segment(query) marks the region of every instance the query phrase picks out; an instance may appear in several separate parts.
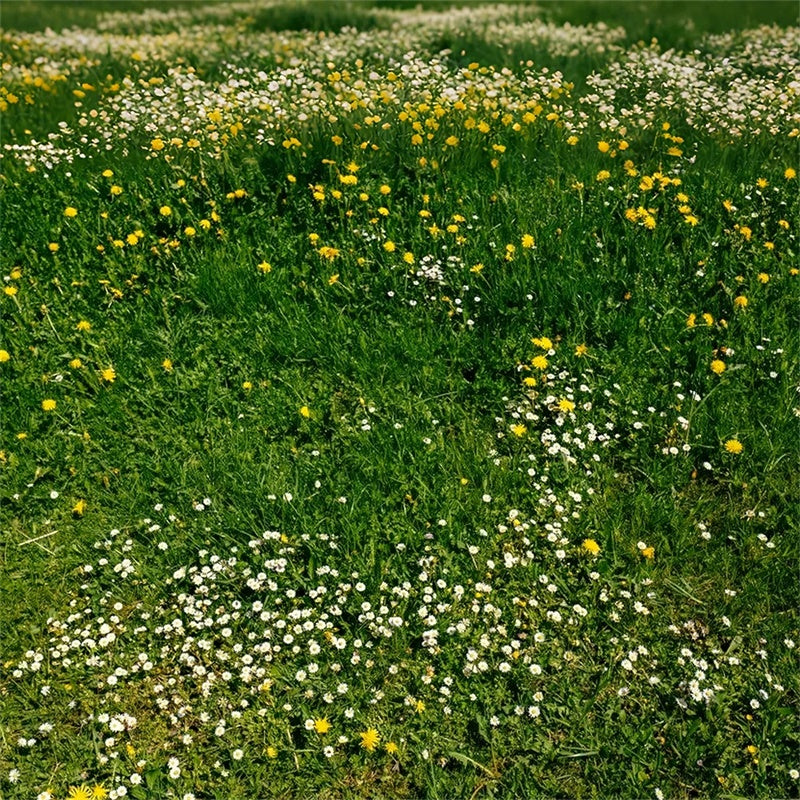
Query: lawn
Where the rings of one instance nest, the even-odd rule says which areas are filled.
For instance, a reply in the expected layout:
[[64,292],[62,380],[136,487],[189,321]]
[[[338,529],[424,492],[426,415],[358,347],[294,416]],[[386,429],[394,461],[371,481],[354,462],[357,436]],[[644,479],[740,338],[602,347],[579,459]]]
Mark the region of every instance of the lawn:
[[798,512],[800,31],[795,3],[557,3],[523,4],[4,2],[0,18],[0,231],[0,797],[12,800],[466,798],[797,798],[800,794]]

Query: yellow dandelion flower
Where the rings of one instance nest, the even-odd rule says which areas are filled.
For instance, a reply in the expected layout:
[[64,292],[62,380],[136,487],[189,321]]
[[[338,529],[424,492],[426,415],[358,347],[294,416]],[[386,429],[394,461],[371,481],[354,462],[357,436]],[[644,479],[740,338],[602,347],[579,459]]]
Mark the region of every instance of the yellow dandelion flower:
[[546,356],[538,355],[533,358],[531,362],[532,366],[538,369],[543,370],[548,367],[548,362]]
[[791,180],[795,178],[797,174],[794,168],[789,167],[785,170],[784,175],[785,180]]
[[740,295],[735,297],[733,303],[736,308],[743,309],[747,307],[748,303],[748,298],[744,295]]
[[265,274],[269,273],[272,269],[271,264],[263,260],[258,266],[259,271]]
[[172,210],[170,206],[165,205],[160,207],[159,212],[161,216],[167,217],[171,215],[172,214]]
[[48,244],[48,248],[51,252],[56,253],[60,249],[60,245],[57,243],[53,242]]
[[536,337],[531,339],[532,343],[537,346],[545,350],[549,350],[553,348],[553,344],[551,338],[544,336],[546,337]]
[[278,754],[277,749],[273,746],[268,746],[266,749],[266,754],[268,758],[272,759],[277,758]]
[[336,284],[339,280],[339,274],[332,274],[328,279],[328,285],[332,286],[332,285]]
[[455,147],[459,144],[459,138],[454,135],[450,135],[445,141],[446,146]]
[[711,371],[720,376],[726,369],[726,363],[719,359],[715,359],[711,361],[710,367]]
[[86,332],[90,331],[92,326],[90,322],[85,320],[81,320],[76,324],[76,329],[83,332]]
[[112,196],[120,196],[123,192],[123,188],[118,185],[112,185],[109,191]]
[[653,560],[655,552],[654,547],[649,546],[642,549],[641,553],[643,557],[649,560]]
[[69,367],[72,369],[80,369],[83,365],[83,364],[80,358],[75,358],[69,361]]
[[594,539],[588,538],[582,541],[582,548],[593,556],[598,555],[601,549],[598,543]]
[[92,800],[92,790],[84,784],[79,785],[81,786],[71,786],[69,789],[69,793],[67,796],[67,800]]
[[380,738],[377,730],[373,728],[369,728],[365,731],[359,733],[361,740],[361,747],[369,751],[373,751],[379,742]]
[[728,439],[724,444],[724,448],[728,453],[735,454],[739,454],[743,452],[743,444],[739,440],[735,439]]
[[46,412],[49,412],[55,410],[57,406],[57,401],[53,399],[43,399],[41,405],[42,409]]
[[9,361],[11,357],[9,353],[4,349],[0,349],[0,363],[4,363]]
[[511,431],[518,437],[523,437],[527,432],[527,427],[523,424],[515,424],[511,426]]
[[173,369],[173,363],[170,358],[165,358],[162,362],[161,367],[167,372],[171,372]]
[[690,313],[686,321],[686,325],[689,329],[695,327],[696,321],[696,314]]
[[535,241],[533,236],[529,234],[524,234],[521,239],[521,244],[523,248],[528,249],[533,248],[535,244]]
[[64,216],[69,218],[73,218],[77,216],[78,212],[77,208],[71,206],[67,206],[64,211]]
[[109,794],[108,790],[101,784],[95,784],[92,788],[92,800],[105,800],[108,798]]
[[393,252],[396,250],[396,246],[394,242],[388,239],[383,245],[383,249],[387,252]]
[[312,413],[308,406],[304,405],[299,410],[300,415],[305,418],[310,418],[312,415]]
[[607,153],[610,149],[610,144],[605,141],[599,141],[597,147],[597,149],[602,153]]
[[103,177],[107,178],[111,178],[114,174],[112,169],[106,169],[101,173]]
[[326,734],[330,730],[331,726],[327,718],[316,718],[314,721],[314,730],[319,734]]
[[769,274],[768,274],[764,272],[760,272],[757,277],[760,283],[765,284],[769,282],[770,278]]
[[558,406],[559,410],[564,413],[569,413],[575,410],[575,403],[568,399],[564,398],[558,401]]
[[79,499],[75,505],[72,510],[73,514],[78,516],[82,516],[87,506],[87,502],[83,499]]
[[166,146],[163,140],[159,138],[155,138],[151,141],[150,146],[153,151],[159,151],[161,150]]
[[101,379],[106,382],[110,383],[114,382],[117,376],[113,366],[109,366],[101,371]]
[[4,286],[4,292],[7,296],[11,296],[11,297],[15,296],[18,292],[18,288],[15,286]]

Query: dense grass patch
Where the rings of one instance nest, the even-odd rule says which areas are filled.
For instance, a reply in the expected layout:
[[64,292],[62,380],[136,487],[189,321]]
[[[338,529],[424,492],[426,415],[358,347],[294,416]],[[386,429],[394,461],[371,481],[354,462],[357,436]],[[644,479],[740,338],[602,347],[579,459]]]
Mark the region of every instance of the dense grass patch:
[[789,797],[798,794],[797,541],[798,341],[797,40],[789,4],[562,4],[454,7],[444,4],[49,4],[46,33],[41,7],[3,3],[2,290],[0,297],[0,796],[12,798],[421,797]]

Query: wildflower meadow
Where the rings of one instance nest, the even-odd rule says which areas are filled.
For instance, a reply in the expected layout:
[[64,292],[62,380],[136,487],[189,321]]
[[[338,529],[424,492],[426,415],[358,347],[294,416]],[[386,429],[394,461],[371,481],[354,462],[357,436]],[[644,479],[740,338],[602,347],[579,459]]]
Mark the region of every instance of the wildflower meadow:
[[3,2],[0,17],[0,797],[10,800],[135,800],[599,798],[797,798],[800,794],[798,542],[800,33],[794,2],[461,4],[438,2]]

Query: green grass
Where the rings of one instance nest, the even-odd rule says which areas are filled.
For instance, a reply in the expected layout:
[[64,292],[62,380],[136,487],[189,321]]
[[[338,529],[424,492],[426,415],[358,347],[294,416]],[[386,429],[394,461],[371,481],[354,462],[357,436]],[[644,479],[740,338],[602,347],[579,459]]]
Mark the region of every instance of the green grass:
[[[435,41],[419,29],[420,58],[428,63],[442,47],[447,81],[473,61],[525,75],[520,59],[562,70],[574,89],[545,99],[533,123],[447,102],[430,139],[412,146],[412,124],[388,104],[302,120],[291,114],[257,141],[272,111],[225,109],[219,140],[194,110],[176,146],[154,100],[125,139],[113,123],[110,150],[85,146],[73,163],[27,165],[3,151],[0,319],[0,798],[81,797],[80,786],[143,798],[516,798],[764,798],[797,796],[797,532],[798,350],[797,139],[783,118],[776,133],[708,134],[677,107],[649,127],[603,130],[600,111],[571,142],[563,109],[580,110],[587,77],[622,55],[559,55],[553,44],[498,46],[484,28],[454,23]],[[307,40],[300,30],[333,32],[348,23],[384,36],[393,4],[308,4],[257,9],[238,22],[245,55],[206,47],[207,4],[171,4],[195,20],[120,18],[122,35],[183,29],[185,56],[213,89],[231,73],[227,58],[270,72],[290,50],[325,93],[392,70],[378,50],[327,58],[331,35]],[[176,86],[169,57],[137,60],[121,49],[58,68],[67,78],[43,90],[11,71],[4,83],[4,144],[25,144],[93,110],[115,114],[116,84]],[[663,49],[705,47],[704,33],[796,20],[792,4],[620,4],[541,4],[548,21],[626,26],[625,49],[657,35]],[[50,27],[97,25],[103,12],[154,9],[149,3],[48,5]],[[41,29],[42,5],[3,2],[5,31]],[[444,285],[418,275],[428,255],[444,269]],[[33,71],[36,52],[24,48],[3,57]],[[360,743],[370,728],[381,737],[373,750]],[[463,124],[472,113],[490,132]]]

